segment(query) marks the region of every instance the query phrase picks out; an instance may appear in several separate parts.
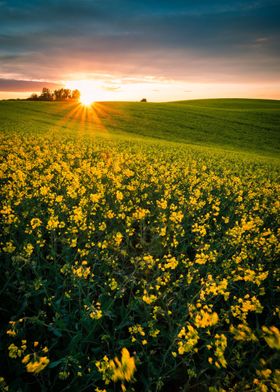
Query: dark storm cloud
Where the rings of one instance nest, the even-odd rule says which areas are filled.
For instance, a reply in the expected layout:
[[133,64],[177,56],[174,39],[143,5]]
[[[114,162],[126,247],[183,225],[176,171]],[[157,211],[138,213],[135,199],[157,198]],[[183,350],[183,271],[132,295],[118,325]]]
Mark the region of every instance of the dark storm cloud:
[[144,73],[173,78],[192,78],[205,76],[216,78],[218,74],[231,80],[237,75],[252,76],[266,78],[278,75],[280,30],[279,26],[280,6],[279,1],[228,1],[148,0],[137,1],[129,0],[37,1],[0,1],[0,77],[14,74],[29,78],[42,78],[47,76],[52,79],[63,79],[63,74],[76,71],[82,72],[111,72],[130,75]]

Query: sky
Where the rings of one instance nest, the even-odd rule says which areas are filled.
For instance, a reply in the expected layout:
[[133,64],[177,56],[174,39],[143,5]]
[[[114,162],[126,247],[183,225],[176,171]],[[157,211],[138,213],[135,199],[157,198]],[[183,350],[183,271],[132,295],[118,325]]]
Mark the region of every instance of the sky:
[[174,100],[219,97],[236,97],[280,99],[280,0],[274,0],[140,0],[23,0],[0,0],[0,98],[23,98],[46,87],[53,89],[62,86],[74,88],[85,85],[93,90],[97,100],[126,100],[137,101],[144,97],[151,101],[169,101]]

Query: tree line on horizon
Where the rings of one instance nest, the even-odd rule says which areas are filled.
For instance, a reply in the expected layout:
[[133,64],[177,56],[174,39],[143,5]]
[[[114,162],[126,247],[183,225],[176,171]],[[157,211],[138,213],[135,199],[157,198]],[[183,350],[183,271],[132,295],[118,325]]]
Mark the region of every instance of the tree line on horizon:
[[35,93],[31,94],[31,96],[26,100],[37,101],[78,101],[80,98],[80,92],[77,88],[73,90],[64,88],[57,89],[53,91],[48,88],[44,87],[39,95]]

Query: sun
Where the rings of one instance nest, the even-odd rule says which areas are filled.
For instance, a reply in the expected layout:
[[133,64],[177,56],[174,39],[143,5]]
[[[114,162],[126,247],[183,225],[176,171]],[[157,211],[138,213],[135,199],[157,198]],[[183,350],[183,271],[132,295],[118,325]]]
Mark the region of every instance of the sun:
[[112,97],[106,88],[105,82],[98,80],[85,79],[81,80],[73,80],[64,82],[66,88],[73,90],[75,89],[79,90],[80,94],[80,98],[79,100],[81,105],[90,107],[93,103],[103,101],[109,100],[113,100]]
[[86,106],[90,106],[94,101],[93,95],[91,91],[87,91],[83,90],[79,92],[81,93],[80,97],[80,102],[81,104]]
[[86,106],[90,106],[95,102],[96,98],[96,90],[95,86],[91,81],[87,80],[77,80],[75,81],[69,81],[65,83],[66,88],[73,89],[71,90],[76,89],[80,91],[80,98],[79,100],[82,105]]

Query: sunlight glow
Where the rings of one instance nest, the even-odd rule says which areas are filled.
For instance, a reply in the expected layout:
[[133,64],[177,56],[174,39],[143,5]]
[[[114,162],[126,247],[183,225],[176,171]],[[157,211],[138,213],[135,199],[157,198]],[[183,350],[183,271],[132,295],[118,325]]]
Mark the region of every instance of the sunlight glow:
[[66,88],[72,89],[77,89],[79,90],[81,95],[80,98],[80,102],[82,105],[89,106],[93,103],[104,98],[104,92],[100,86],[96,81],[88,80],[72,80],[74,81],[69,81],[65,83]]
[[[273,85],[265,82],[261,84],[258,82],[249,84],[242,82],[238,83],[228,82],[224,83],[218,82],[182,82],[171,80],[160,80],[143,77],[142,81],[138,78],[129,78],[117,79],[113,77],[110,81],[107,74],[103,79],[98,74],[95,79],[79,79],[63,81],[65,88],[73,89],[78,89],[81,93],[81,100],[84,106],[89,105],[93,102],[116,101],[139,101],[144,97],[150,102],[177,101],[182,100],[212,98],[225,98],[229,96],[229,91],[232,98],[240,98],[253,97],[266,99],[279,99],[280,84],[274,81]],[[75,74],[70,76],[74,78]]]
[[66,83],[66,88],[74,89],[78,89],[80,92],[80,103],[85,106],[90,106],[96,99],[96,90],[94,85],[88,81],[86,80],[81,80],[79,81],[70,81]]
[[94,102],[94,99],[92,94],[91,91],[81,91],[80,102],[82,105],[89,106]]

